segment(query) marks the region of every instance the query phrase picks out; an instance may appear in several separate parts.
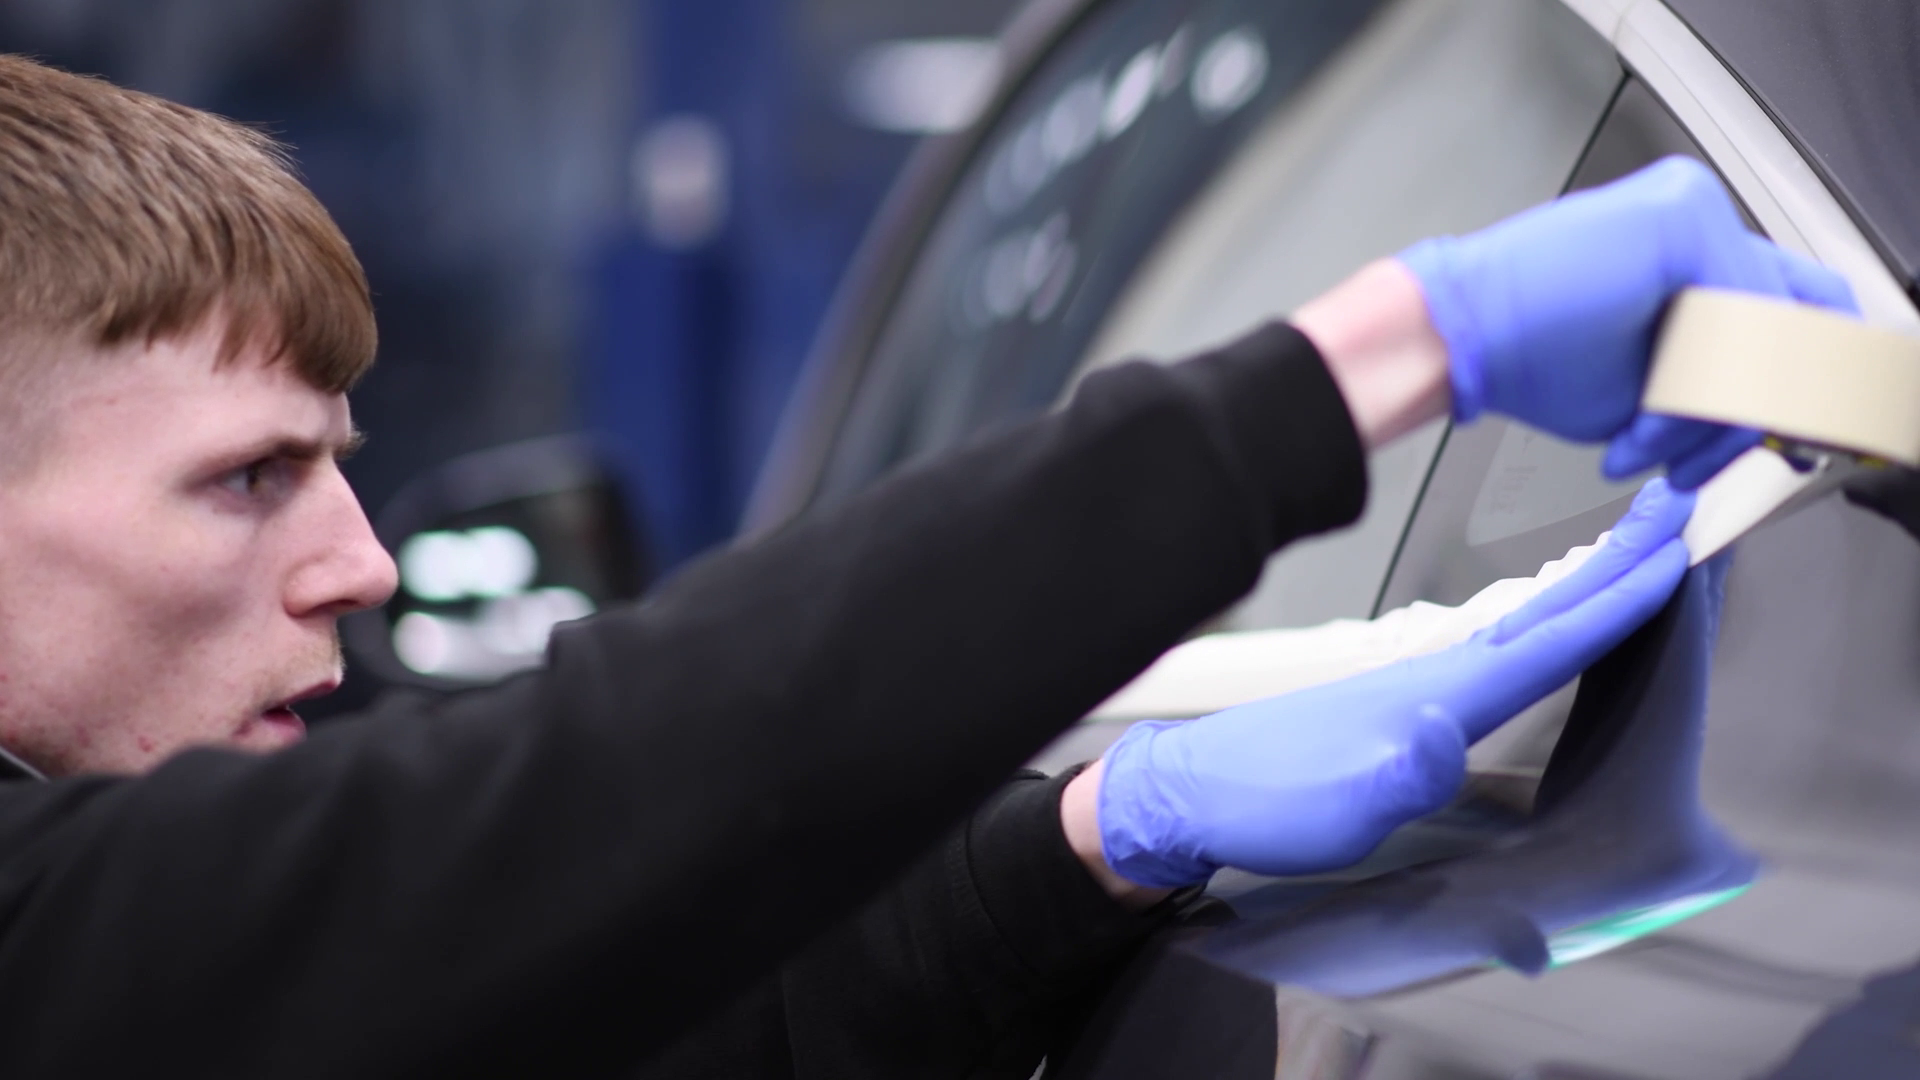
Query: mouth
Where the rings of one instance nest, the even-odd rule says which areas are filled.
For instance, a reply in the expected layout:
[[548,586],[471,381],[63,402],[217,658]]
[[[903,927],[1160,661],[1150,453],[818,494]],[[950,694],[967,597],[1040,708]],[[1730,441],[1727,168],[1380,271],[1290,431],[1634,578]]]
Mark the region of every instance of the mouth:
[[293,707],[300,702],[320,698],[339,688],[341,681],[337,676],[314,684],[291,696],[277,701],[264,708],[255,716],[244,721],[237,734],[243,736],[251,734],[258,729],[263,728],[279,736],[287,742],[295,742],[306,735],[306,725]]

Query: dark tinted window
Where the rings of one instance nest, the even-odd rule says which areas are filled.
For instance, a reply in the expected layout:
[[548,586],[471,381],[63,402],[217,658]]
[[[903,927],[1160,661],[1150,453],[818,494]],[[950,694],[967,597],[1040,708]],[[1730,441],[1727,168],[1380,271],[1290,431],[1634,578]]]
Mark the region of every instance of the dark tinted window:
[[1204,0],[1179,4],[1130,0],[1099,5],[1032,76],[964,176],[925,249],[879,344],[829,462],[821,493],[828,498],[856,489],[901,460],[953,444],[984,425],[1044,409],[1058,395],[1115,296],[1166,224],[1275,104],[1296,89],[1364,22],[1376,4],[1362,0]]
[[[1561,191],[1622,77],[1611,48],[1560,3],[1547,1],[1408,0],[1379,4],[1211,0],[1178,8],[1133,1],[1100,5],[1035,72],[983,144],[936,224],[883,328],[830,456],[820,494],[830,500],[855,490],[892,465],[1055,403],[1077,371],[1128,356],[1179,357],[1289,311],[1364,263],[1432,233],[1471,231]],[[1440,435],[1438,426],[1375,457],[1369,518],[1356,530],[1290,550],[1232,626],[1298,625],[1368,613]]]
[[1750,0],[1670,0],[1670,4],[1761,99],[1837,194],[1909,289],[1920,296],[1920,198],[1916,198],[1913,179],[1920,170],[1920,45],[1920,6],[1909,0],[1801,0],[1755,3]]
[[[1119,298],[1089,352],[1090,367],[1140,355],[1170,358],[1191,353],[1290,311],[1367,262],[1429,235],[1475,230],[1561,192],[1623,77],[1610,47],[1559,3],[1442,1],[1389,4],[1303,89],[1281,105],[1183,214]],[[1353,528],[1293,545],[1274,559],[1255,592],[1222,623],[1240,629],[1312,625],[1338,617],[1366,617],[1379,596],[1391,557],[1444,430],[1437,424],[1372,455],[1367,514]]]

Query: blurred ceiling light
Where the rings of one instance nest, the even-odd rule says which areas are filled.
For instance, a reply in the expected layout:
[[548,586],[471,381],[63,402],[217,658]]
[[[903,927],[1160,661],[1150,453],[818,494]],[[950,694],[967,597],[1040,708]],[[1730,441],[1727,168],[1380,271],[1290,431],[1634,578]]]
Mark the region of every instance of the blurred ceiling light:
[[1095,146],[1100,137],[1107,98],[1105,83],[1100,75],[1096,74],[1074,81],[1048,109],[1041,126],[1042,138],[1051,171],[1057,172],[1076,162]]
[[981,266],[977,304],[966,305],[976,328],[983,329],[1014,317],[1024,310],[1032,322],[1044,321],[1055,312],[1066,293],[1079,259],[1077,249],[1069,236],[1070,222],[1065,214],[1057,211],[1040,228],[1017,230],[994,245]]
[[508,595],[525,589],[538,573],[538,555],[531,541],[516,529],[498,526],[473,529],[467,532],[433,531],[417,534],[401,547],[398,560],[402,584],[411,595],[432,602],[449,602],[471,597],[484,599]]
[[[1109,81],[1104,70],[1074,80],[1044,109],[1028,121],[994,159],[987,173],[983,194],[988,207],[1002,215],[1017,211],[1053,178],[1086,156],[1100,140],[1115,140],[1134,127],[1154,101],[1174,93],[1188,76],[1192,31],[1183,25],[1164,42],[1147,46],[1132,55]],[[1194,77],[1194,100],[1208,120],[1214,120],[1245,104],[1265,81],[1268,60],[1264,42],[1244,28],[1217,38]]]
[[557,625],[594,614],[595,604],[581,592],[567,587],[553,587],[501,597],[486,602],[471,619],[412,611],[399,618],[392,631],[392,644],[396,655],[407,667],[422,674],[465,680],[489,680],[539,666],[549,637]]
[[1176,91],[1187,76],[1192,44],[1193,33],[1188,26],[1183,25],[1172,35],[1161,49],[1158,56],[1155,92],[1157,97],[1165,97]]
[[952,37],[896,40],[871,45],[853,60],[843,84],[844,103],[856,123],[884,131],[911,134],[934,134],[958,131],[970,125],[990,100],[1001,71],[1000,49],[992,39]]
[[729,211],[730,153],[724,133],[712,120],[692,115],[678,115],[659,120],[644,133],[633,148],[632,167],[635,210],[651,241],[669,250],[686,250],[705,245],[724,229]]
[[1225,33],[1209,44],[1198,60],[1192,78],[1191,92],[1198,111],[1208,120],[1217,120],[1235,111],[1252,99],[1265,82],[1269,64],[1267,49],[1262,38],[1251,29],[1242,28]]
[[1115,80],[1106,100],[1102,123],[1102,134],[1110,139],[1124,133],[1143,113],[1154,95],[1160,68],[1160,48],[1151,46],[1136,54],[1121,70]]
[[409,612],[399,619],[391,633],[395,653],[408,668],[424,674],[437,674],[447,669],[454,658],[456,646],[456,629],[449,620],[420,612]]

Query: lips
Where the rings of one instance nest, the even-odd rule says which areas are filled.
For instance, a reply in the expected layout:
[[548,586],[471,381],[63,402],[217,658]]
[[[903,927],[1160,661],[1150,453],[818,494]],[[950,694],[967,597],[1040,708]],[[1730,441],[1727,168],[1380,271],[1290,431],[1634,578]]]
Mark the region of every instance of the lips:
[[247,737],[263,729],[277,736],[286,743],[297,742],[306,735],[306,725],[292,707],[299,702],[325,696],[339,687],[341,681],[337,676],[314,684],[291,696],[275,702],[244,722],[236,734],[241,737]]
[[256,719],[249,721],[242,733],[247,733],[256,728],[265,728],[288,741],[297,741],[306,735],[306,727],[304,721],[289,707],[282,706],[278,708],[264,711]]

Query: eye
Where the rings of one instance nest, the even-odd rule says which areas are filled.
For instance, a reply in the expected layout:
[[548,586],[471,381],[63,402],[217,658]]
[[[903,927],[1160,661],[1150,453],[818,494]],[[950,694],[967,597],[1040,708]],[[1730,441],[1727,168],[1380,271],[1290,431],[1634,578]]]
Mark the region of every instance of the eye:
[[269,493],[274,484],[283,478],[286,462],[273,458],[262,458],[223,474],[217,481],[219,487],[235,495],[247,498],[256,498]]

